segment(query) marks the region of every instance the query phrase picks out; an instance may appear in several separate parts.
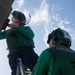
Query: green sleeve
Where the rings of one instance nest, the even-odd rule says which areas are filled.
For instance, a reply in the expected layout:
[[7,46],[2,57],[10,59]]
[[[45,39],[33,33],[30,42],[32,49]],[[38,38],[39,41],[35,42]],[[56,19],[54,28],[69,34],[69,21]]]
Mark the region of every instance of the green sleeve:
[[20,25],[17,29],[21,34],[29,39],[33,39],[34,37],[34,33],[31,28],[27,26],[28,27],[20,27]]
[[39,58],[37,63],[34,68],[31,75],[46,75],[46,74],[48,70],[49,65],[48,62],[50,61],[51,57],[51,56],[48,50],[46,50],[42,52]]
[[0,34],[0,40],[7,38],[6,37],[7,30],[3,31],[1,31]]

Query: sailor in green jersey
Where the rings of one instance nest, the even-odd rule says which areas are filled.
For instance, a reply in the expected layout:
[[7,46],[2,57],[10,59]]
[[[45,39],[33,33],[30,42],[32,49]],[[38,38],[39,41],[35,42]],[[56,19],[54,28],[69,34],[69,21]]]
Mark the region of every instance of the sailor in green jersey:
[[49,48],[45,49],[41,54],[37,62],[37,63],[34,68],[31,75],[75,75],[75,51],[70,48],[71,46],[71,38],[68,32],[60,28],[56,28],[58,29],[53,30],[51,34],[48,35],[48,38],[47,43],[49,44]]
[[32,71],[35,64],[36,64],[38,57],[38,56],[34,51],[34,45],[35,47],[33,39],[34,37],[34,33],[30,27],[28,26],[26,26],[26,19],[25,15],[21,12],[17,11],[13,11],[12,14],[13,18],[12,16],[12,22],[13,23],[9,24],[10,29],[6,30],[0,32],[0,40],[5,39],[6,39],[7,44],[9,52],[8,56],[9,60],[9,64],[12,71],[11,73],[12,75],[16,75],[16,71],[17,63],[16,61],[18,60],[16,59],[20,57],[23,61],[23,63],[24,63],[26,67],[30,68],[31,70]]

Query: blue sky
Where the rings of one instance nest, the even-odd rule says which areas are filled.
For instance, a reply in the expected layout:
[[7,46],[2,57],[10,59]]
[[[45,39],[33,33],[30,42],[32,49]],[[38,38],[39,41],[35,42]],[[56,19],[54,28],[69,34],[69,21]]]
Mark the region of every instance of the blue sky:
[[[46,44],[47,38],[48,33],[49,33],[54,29],[58,28],[59,27],[68,31],[70,34],[72,38],[72,45],[71,47],[74,51],[75,47],[74,44],[75,46],[75,18],[74,20],[75,16],[75,11],[74,13],[75,9],[75,0],[31,0],[33,1],[29,0],[15,0],[12,6],[13,8],[13,10],[11,11],[17,10],[22,11],[26,16],[28,18],[28,15],[26,14],[30,13],[31,15],[31,20],[29,24],[26,24],[32,28],[35,34],[34,43],[35,41],[35,49],[34,49],[37,54],[40,55],[41,52],[48,47],[47,42]],[[6,50],[7,46],[6,44],[6,40],[0,40],[0,46],[1,44],[0,51],[0,74],[3,75],[10,75],[11,72],[8,62],[7,54],[8,56],[8,50]],[[11,13],[9,17],[11,20]],[[28,22],[29,19],[27,19]]]

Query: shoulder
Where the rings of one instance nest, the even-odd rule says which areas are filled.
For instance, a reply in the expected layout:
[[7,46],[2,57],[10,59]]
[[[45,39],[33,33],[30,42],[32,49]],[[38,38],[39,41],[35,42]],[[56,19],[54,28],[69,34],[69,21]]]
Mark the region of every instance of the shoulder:
[[40,55],[41,58],[51,58],[52,56],[51,52],[49,51],[53,49],[54,48],[48,48],[44,50]]
[[49,54],[49,50],[48,52],[49,48],[45,49],[41,54],[42,55],[48,55]]
[[43,51],[42,54],[51,54],[51,50],[52,51],[56,50],[56,47],[50,47],[52,48],[48,48]]
[[31,30],[32,32],[32,28],[28,26],[24,26],[23,28],[27,30]]

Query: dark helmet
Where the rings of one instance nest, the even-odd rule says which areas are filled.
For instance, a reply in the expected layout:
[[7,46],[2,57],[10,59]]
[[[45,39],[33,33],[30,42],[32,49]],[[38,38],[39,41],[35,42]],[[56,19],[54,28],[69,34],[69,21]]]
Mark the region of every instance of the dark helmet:
[[71,37],[68,32],[59,28],[55,29],[57,30],[52,31],[52,33],[48,35],[48,39],[47,41],[48,45],[51,39],[53,39],[56,43],[59,39],[62,40],[69,48],[71,45]]
[[23,25],[25,24],[26,20],[26,19],[25,15],[21,12],[17,11],[13,11],[12,13],[13,17],[19,19]]

